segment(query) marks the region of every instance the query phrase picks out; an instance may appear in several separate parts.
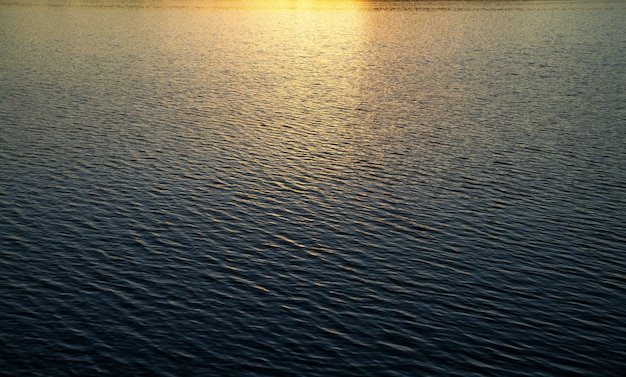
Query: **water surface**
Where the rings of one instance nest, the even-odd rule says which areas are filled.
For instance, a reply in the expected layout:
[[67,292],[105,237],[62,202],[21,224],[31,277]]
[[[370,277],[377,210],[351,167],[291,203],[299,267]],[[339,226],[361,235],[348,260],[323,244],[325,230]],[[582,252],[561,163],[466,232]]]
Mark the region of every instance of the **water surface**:
[[0,372],[9,375],[109,375],[479,376],[619,376],[626,372],[626,169],[626,2],[554,1],[474,2],[264,1],[88,1],[0,0]]

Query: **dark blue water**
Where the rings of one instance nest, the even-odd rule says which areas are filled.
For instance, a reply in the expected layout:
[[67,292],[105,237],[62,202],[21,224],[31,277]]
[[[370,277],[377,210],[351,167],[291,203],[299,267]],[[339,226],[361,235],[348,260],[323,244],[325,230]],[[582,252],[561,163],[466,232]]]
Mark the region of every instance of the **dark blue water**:
[[622,376],[626,374],[626,2],[348,2],[308,1],[226,2],[18,1],[0,0],[0,374],[12,376],[123,375],[204,376]]

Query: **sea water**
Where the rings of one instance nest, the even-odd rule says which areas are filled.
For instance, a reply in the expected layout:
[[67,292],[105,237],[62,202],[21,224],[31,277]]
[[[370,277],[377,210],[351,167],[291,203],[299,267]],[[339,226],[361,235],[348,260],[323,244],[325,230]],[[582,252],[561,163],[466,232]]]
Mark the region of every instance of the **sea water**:
[[327,376],[624,376],[626,367],[626,1],[401,2],[298,0],[256,1],[0,0],[0,371],[4,375]]

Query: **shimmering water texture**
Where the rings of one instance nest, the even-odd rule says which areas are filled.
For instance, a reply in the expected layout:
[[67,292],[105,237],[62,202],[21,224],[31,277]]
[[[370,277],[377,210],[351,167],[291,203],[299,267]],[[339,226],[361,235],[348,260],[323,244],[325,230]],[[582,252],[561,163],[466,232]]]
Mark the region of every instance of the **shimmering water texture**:
[[10,376],[526,376],[625,376],[626,369],[626,2],[342,2],[320,1],[246,2],[0,0],[0,374]]

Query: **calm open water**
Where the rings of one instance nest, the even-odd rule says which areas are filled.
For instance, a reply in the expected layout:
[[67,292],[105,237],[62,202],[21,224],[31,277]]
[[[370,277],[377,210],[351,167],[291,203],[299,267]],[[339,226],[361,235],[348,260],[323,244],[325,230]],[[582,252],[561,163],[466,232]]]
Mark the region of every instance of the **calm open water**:
[[237,1],[0,0],[0,374],[21,376],[114,375],[213,376],[625,376],[626,367],[626,2],[532,1],[501,2]]

